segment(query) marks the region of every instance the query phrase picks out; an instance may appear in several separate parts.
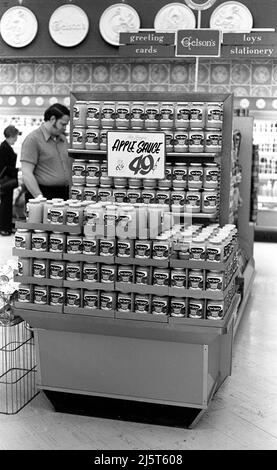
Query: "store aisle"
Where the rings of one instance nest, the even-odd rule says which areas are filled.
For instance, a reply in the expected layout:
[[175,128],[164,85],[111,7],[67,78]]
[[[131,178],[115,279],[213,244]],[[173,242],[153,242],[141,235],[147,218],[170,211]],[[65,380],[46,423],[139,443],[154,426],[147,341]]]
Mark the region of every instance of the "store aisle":
[[[257,272],[252,294],[234,342],[232,376],[227,379],[214,398],[208,410],[194,430],[165,427],[56,413],[42,392],[24,409],[17,415],[10,416],[0,415],[0,449],[53,449],[114,449],[118,450],[141,449],[157,449],[161,450],[176,449],[244,449],[277,449],[277,317],[276,313],[277,291],[277,267],[274,262],[277,256],[277,244],[255,243],[256,268]],[[0,263],[11,256],[11,248],[13,244],[13,237],[0,239]]]

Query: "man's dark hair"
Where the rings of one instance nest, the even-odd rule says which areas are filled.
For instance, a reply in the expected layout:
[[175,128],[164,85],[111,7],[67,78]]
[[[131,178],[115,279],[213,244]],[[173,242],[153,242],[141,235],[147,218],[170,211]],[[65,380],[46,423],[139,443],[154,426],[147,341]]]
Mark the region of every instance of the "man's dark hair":
[[45,111],[44,116],[44,121],[49,121],[52,116],[53,116],[57,119],[59,119],[63,117],[65,115],[70,116],[70,112],[68,108],[65,106],[59,103],[55,103],[55,104],[51,106]]
[[15,126],[11,125],[8,125],[4,130],[4,134],[5,138],[16,137],[14,136],[21,135],[21,133]]

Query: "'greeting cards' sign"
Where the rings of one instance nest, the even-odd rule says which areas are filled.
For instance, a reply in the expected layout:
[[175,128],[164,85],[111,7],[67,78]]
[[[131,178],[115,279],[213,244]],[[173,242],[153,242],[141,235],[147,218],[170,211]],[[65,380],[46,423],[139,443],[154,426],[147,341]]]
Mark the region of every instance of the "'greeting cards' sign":
[[108,131],[107,135],[108,143],[107,141],[108,150],[107,154],[108,166],[108,175],[112,177],[145,178],[150,179],[163,179],[165,176],[165,133],[161,132],[148,132]]

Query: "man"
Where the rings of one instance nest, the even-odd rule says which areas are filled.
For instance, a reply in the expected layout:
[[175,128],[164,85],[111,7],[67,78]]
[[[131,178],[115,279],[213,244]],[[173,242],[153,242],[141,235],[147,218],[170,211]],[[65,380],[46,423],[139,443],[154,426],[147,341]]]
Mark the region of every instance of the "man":
[[18,170],[16,167],[16,162],[17,156],[12,147],[16,142],[19,134],[21,134],[17,128],[12,125],[8,125],[4,130],[5,139],[0,146],[0,172],[1,178],[5,179],[1,187],[0,200],[0,235],[5,236],[11,235],[12,231],[13,190],[18,185],[17,176]]
[[70,112],[68,108],[58,103],[48,107],[44,114],[44,123],[37,129],[31,132],[25,139],[22,146],[21,156],[23,181],[27,189],[25,200],[26,202],[33,197],[45,197],[48,199],[56,198],[69,199],[69,187],[71,183],[71,159],[68,157],[67,144],[65,133],[70,117]]

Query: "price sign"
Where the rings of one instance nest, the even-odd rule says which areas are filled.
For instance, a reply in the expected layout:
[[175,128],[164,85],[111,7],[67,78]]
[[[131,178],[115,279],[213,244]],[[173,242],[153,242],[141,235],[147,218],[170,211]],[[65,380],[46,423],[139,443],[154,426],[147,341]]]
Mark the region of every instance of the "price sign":
[[112,177],[144,178],[151,179],[163,179],[165,176],[165,133],[161,132],[148,132],[108,131],[107,136],[107,147],[108,175]]

